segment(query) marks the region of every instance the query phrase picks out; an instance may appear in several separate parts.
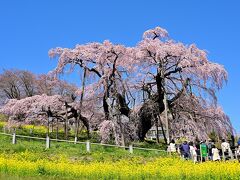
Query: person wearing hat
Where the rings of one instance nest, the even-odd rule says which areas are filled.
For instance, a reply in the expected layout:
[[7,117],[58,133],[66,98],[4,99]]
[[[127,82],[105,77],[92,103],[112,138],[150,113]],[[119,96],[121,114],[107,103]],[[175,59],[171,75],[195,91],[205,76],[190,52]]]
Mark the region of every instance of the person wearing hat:
[[214,143],[211,139],[207,140],[209,141],[208,144],[208,156],[209,160],[212,160],[213,153],[212,155],[212,150]]

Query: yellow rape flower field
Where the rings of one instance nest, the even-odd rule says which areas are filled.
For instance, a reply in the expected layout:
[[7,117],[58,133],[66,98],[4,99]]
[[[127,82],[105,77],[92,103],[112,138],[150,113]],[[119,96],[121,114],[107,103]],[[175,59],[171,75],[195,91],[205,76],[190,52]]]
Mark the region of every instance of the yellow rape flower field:
[[[91,146],[91,153],[87,153],[86,150],[85,144],[78,144],[58,142],[52,142],[50,150],[45,148],[45,141],[37,141],[18,138],[17,140],[17,144],[11,144],[12,137],[0,135],[0,179],[9,180],[43,180],[88,179],[142,179],[199,179],[240,179],[240,164],[238,161],[216,162],[207,162],[195,164],[191,161],[181,160],[178,156],[174,157],[170,157],[163,153],[151,151],[134,150],[133,155],[123,148],[105,147],[94,145]],[[44,127],[35,127],[36,132],[44,131]],[[33,128],[29,126],[28,128]]]
[[134,157],[130,159],[122,159],[116,162],[104,161],[106,162],[94,162],[72,161],[63,156],[50,159],[36,159],[35,154],[30,152],[24,152],[22,153],[9,155],[5,154],[0,154],[0,172],[6,174],[23,176],[44,176],[65,177],[71,179],[83,178],[84,179],[240,179],[240,167],[239,163],[235,161],[223,162],[207,162],[199,164],[194,164],[190,161],[183,161],[178,158],[162,157],[152,159],[148,161],[145,161],[141,158]]

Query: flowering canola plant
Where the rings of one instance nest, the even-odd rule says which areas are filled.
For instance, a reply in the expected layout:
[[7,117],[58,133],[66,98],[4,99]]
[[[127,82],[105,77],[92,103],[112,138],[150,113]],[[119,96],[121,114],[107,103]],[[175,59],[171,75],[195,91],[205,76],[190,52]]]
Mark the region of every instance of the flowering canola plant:
[[221,162],[207,162],[199,164],[194,164],[190,161],[184,161],[177,158],[164,157],[151,159],[147,161],[139,157],[135,157],[128,159],[124,159],[114,162],[109,161],[99,162],[98,161],[86,162],[77,160],[75,161],[68,159],[65,155],[48,158],[40,158],[34,153],[26,151],[27,152],[17,153],[11,155],[5,154],[0,155],[0,173],[12,174],[22,176],[39,176],[43,175],[64,177],[74,179],[74,178],[95,179],[227,179],[240,179],[240,165],[237,161]]

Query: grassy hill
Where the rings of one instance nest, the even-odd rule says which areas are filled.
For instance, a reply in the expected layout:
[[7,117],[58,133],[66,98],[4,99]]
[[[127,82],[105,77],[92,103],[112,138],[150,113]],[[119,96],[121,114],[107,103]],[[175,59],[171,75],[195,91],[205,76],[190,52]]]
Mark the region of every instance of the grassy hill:
[[[234,179],[240,179],[240,165],[237,161],[221,162],[207,162],[199,164],[195,164],[191,161],[185,161],[180,159],[178,155],[172,156],[167,155],[164,151],[148,151],[139,149],[135,149],[132,155],[127,148],[102,146],[98,144],[91,144],[91,152],[86,152],[86,144],[76,144],[72,143],[51,141],[51,147],[47,150],[45,144],[45,139],[41,140],[37,140],[17,137],[17,144],[12,144],[12,137],[0,134],[0,179],[9,180],[40,180],[47,179],[51,180],[80,179],[163,179]],[[32,127],[26,126],[17,130],[17,134],[22,134],[31,136],[46,137],[46,129],[43,127],[35,127],[33,131],[29,131]],[[144,147],[162,149],[166,148],[161,144],[155,144],[152,142],[139,143],[135,142],[134,147]],[[98,142],[97,132],[90,140],[92,142]],[[81,142],[86,140],[86,134],[83,132],[80,137]],[[0,130],[3,131],[4,123],[0,123]],[[70,134],[71,141],[74,137]],[[50,135],[54,138],[54,133]],[[6,133],[9,131],[5,129]]]
[[41,142],[33,140],[19,139],[17,144],[11,144],[11,138],[0,135],[0,179],[38,180],[51,179],[53,180],[58,179],[95,179],[175,179],[240,179],[240,165],[237,161],[221,162],[207,162],[199,164],[195,164],[191,161],[185,161],[176,156],[167,157],[165,154],[153,151],[147,151],[135,150],[133,155],[123,148],[105,147],[96,145],[92,145],[92,152],[87,154],[84,144],[70,144],[63,142],[53,142],[51,148],[46,150],[44,142]]

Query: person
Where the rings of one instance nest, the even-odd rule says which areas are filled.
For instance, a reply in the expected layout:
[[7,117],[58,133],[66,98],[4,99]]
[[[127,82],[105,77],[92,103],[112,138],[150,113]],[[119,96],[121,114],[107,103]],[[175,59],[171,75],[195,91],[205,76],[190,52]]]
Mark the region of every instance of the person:
[[235,144],[235,139],[234,135],[231,135],[231,138],[229,142],[230,146],[230,151],[231,149],[230,154],[232,160],[233,158],[234,153],[235,155],[235,147],[236,149]]
[[240,136],[237,142],[237,145],[240,146]]
[[197,155],[196,148],[193,143],[194,142],[190,142],[189,144],[190,148],[190,154],[193,161],[195,164],[197,161]]
[[181,148],[182,144],[176,144],[176,149],[178,156],[179,154],[181,158],[182,156],[182,151],[181,153],[182,146]]
[[237,157],[235,158],[237,158],[239,163],[240,163],[240,145],[238,145],[236,152]]
[[200,161],[201,160],[200,147],[200,141],[198,140],[197,139],[195,144],[197,156],[197,161]]
[[206,161],[208,156],[208,151],[206,150],[208,150],[206,142],[206,140],[205,140],[201,142],[200,145],[201,159],[202,157],[201,161]]
[[212,160],[215,161],[219,161],[220,159],[219,151],[215,146],[213,143],[212,147],[211,152],[212,150]]
[[169,145],[169,152],[171,153],[175,153],[176,151],[176,147],[174,139],[172,139]]
[[188,141],[184,141],[184,142],[181,146],[180,148],[182,157],[186,159],[188,159],[190,156],[190,148],[188,143],[186,142]]
[[230,148],[230,144],[229,143],[224,140],[226,139],[222,139],[221,147],[222,149],[222,154],[224,159],[227,160],[229,159]]
[[214,144],[214,142],[210,139],[209,138],[208,149],[208,156],[209,160],[212,160],[212,155],[213,157],[212,151],[212,147]]

